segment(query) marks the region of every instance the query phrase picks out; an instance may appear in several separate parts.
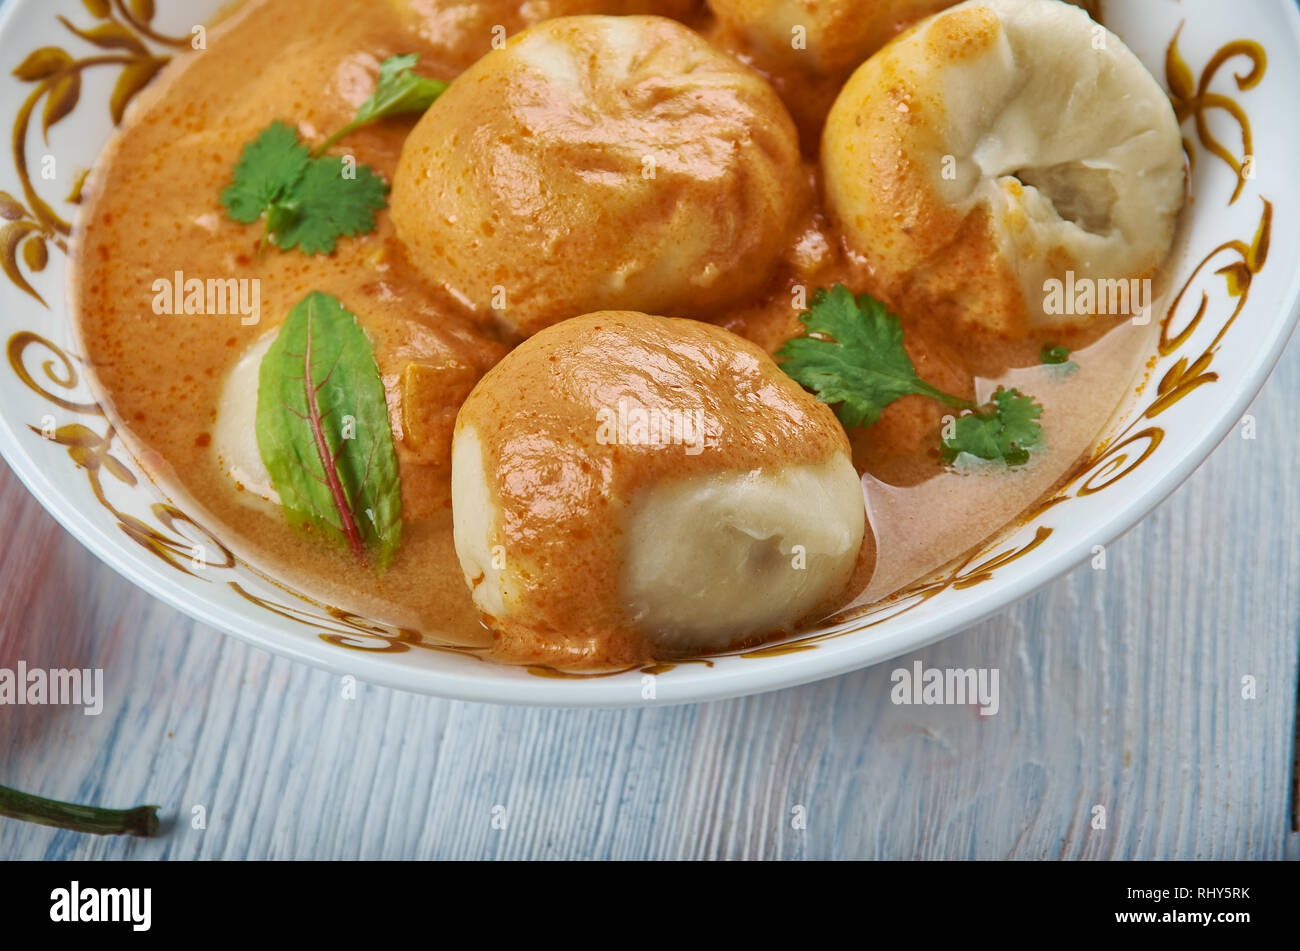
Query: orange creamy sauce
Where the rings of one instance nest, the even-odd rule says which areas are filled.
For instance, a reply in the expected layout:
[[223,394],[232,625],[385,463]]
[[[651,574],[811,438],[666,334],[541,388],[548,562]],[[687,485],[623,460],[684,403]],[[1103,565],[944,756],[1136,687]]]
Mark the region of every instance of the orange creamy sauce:
[[[384,211],[373,234],[341,240],[331,256],[257,249],[261,228],[231,222],[218,201],[244,145],[275,118],[290,121],[313,144],[345,124],[372,90],[379,60],[402,52],[424,53],[421,70],[448,80],[460,69],[387,4],[370,0],[252,0],[208,34],[208,50],[180,57],[143,94],[91,177],[76,235],[71,290],[85,354],[100,395],[138,459],[173,498],[198,516],[241,558],[311,596],[350,611],[418,631],[433,642],[490,646],[493,636],[480,622],[453,551],[447,457],[451,421],[474,380],[508,350],[497,332],[417,274]],[[1147,349],[1150,330],[1123,323],[1107,331],[1054,333],[1050,342],[1073,348],[1077,373],[1037,365],[1044,338],[1009,341],[903,314],[907,348],[922,378],[958,396],[987,398],[998,385],[1018,386],[1044,404],[1045,447],[1021,470],[959,473],[944,469],[937,456],[943,407],[919,397],[900,399],[873,428],[850,434],[867,501],[870,536],[845,605],[876,601],[964,553],[1016,518],[1076,467],[1125,393]],[[358,316],[372,338],[394,421],[403,483],[404,541],[392,567],[378,576],[343,553],[289,529],[277,510],[230,482],[214,457],[211,435],[224,377],[241,354],[312,290],[333,294]],[[799,329],[796,291],[842,282],[858,292],[873,288],[866,265],[847,253],[820,205],[815,153],[807,153],[804,182],[790,184],[808,196],[806,208],[766,293],[745,306],[694,315],[729,328],[772,352]],[[261,323],[245,327],[238,316],[156,315],[154,281],[184,278],[254,278],[260,280]],[[351,135],[346,150],[390,180],[413,119],[391,119]],[[778,88],[798,89],[799,80],[775,76]],[[702,18],[695,25],[709,35],[714,26]]]

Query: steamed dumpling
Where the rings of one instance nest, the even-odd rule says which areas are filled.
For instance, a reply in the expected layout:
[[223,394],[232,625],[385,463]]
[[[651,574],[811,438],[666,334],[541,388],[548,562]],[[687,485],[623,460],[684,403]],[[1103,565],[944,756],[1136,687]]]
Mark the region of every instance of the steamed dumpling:
[[465,69],[505,38],[545,20],[566,16],[589,14],[627,15],[632,14],[653,14],[676,18],[687,17],[698,9],[701,0],[387,0],[407,26],[418,34],[439,62],[458,71]]
[[709,0],[709,5],[721,23],[743,36],[748,45],[768,61],[828,73],[846,70],[861,62],[882,46],[906,25],[952,4],[955,0]]
[[392,218],[414,264],[432,281],[447,288],[480,315],[492,315],[518,335],[528,335],[561,319],[603,309],[634,309],[672,314],[692,313],[742,299],[763,287],[782,251],[799,201],[801,177],[795,127],[767,82],[675,21],[654,17],[583,16],[551,20],[526,30],[462,74],[420,121],[405,144],[392,188]]
[[929,312],[1010,335],[1059,324],[1060,318],[1044,311],[1047,282],[1073,276],[1101,282],[1151,277],[1170,249],[1185,190],[1184,160],[1178,123],[1163,90],[1132,52],[1078,8],[1053,0],[972,0],[933,17],[888,45],[859,68],[840,92],[825,126],[822,159],[828,203],[851,248],[865,257],[879,284],[874,290],[902,312]]
[[716,648],[790,626],[820,609],[827,610],[849,581],[866,530],[863,496],[844,433],[829,409],[802,390],[759,348],[714,325],[628,312],[606,312],[565,321],[527,340],[484,377],[459,412],[453,449],[452,486],[455,547],[474,599],[498,637],[497,653],[510,659],[565,664],[630,663],[667,652]]
[[261,362],[276,339],[276,332],[262,336],[243,353],[228,373],[218,401],[212,441],[213,453],[217,463],[235,485],[254,496],[279,505],[280,499],[261,456],[256,430],[257,406]]

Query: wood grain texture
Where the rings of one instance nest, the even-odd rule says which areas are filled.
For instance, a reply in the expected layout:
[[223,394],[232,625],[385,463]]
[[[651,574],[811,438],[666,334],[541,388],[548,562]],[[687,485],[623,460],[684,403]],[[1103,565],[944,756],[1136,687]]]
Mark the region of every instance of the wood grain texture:
[[[245,646],[180,615],[128,584],[67,536],[4,469],[0,484],[6,543],[0,550],[0,665],[105,667],[108,698],[99,718],[56,707],[0,707],[0,782],[45,795],[110,805],[158,802],[170,820],[157,841],[96,839],[0,819],[0,858],[1279,858],[1298,849],[1287,832],[1300,633],[1300,440],[1293,409],[1300,401],[1300,347],[1292,347],[1254,407],[1257,439],[1234,434],[1174,497],[1109,550],[1105,571],[1085,565],[999,617],[898,662],[770,695],[688,707],[602,712],[514,709],[435,700],[365,685],[348,701],[337,678]],[[1001,673],[1001,712],[983,719],[972,708],[896,706],[889,701],[890,671],[915,659],[934,667],[997,667]],[[1241,678],[1257,678],[1258,698],[1242,699]],[[1095,804],[1106,807],[1106,829],[1089,825]],[[206,829],[190,826],[195,805],[206,810]],[[796,806],[806,809],[806,829],[791,827]]]

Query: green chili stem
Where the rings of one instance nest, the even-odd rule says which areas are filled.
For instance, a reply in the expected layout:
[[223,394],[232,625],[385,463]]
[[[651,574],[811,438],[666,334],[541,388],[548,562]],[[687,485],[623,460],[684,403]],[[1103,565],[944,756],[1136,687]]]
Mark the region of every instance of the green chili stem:
[[152,837],[157,835],[160,823],[157,813],[159,806],[147,805],[125,810],[104,809],[62,802],[43,798],[0,786],[0,816],[96,835],[130,835],[140,837]]

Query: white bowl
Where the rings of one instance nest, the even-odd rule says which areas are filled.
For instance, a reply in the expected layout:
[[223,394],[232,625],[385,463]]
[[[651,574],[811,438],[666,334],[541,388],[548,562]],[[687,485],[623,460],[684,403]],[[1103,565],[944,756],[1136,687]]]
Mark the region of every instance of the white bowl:
[[[316,604],[231,557],[217,537],[195,524],[148,481],[95,403],[74,354],[66,294],[66,227],[76,208],[66,200],[80,171],[90,167],[113,129],[109,97],[148,71],[147,57],[171,55],[192,29],[226,5],[226,0],[161,0],[151,23],[135,19],[146,5],[114,0],[10,0],[0,23],[0,49],[10,69],[28,61],[28,77],[42,73],[38,47],[65,49],[70,64],[46,78],[0,77],[0,114],[15,121],[17,149],[0,172],[0,225],[0,326],[9,362],[0,368],[0,451],[35,496],[74,536],[129,579],[193,617],[263,648],[366,681],[422,693],[480,701],[571,706],[625,706],[725,698],[804,683],[888,659],[969,627],[1061,574],[1131,527],[1182,482],[1236,424],[1279,357],[1297,319],[1300,290],[1300,209],[1295,181],[1300,123],[1293,96],[1300,87],[1300,17],[1294,0],[1225,3],[1217,0],[1107,0],[1105,20],[1173,91],[1193,160],[1192,199],[1172,265],[1173,291],[1162,310],[1161,346],[1087,466],[1068,484],[975,554],[881,604],[786,641],[679,663],[592,676],[506,667],[465,652],[424,645],[417,636]],[[68,92],[72,72],[85,75],[77,104],[42,137],[41,117],[49,96]],[[80,29],[98,27],[134,35],[140,46],[99,49],[55,19],[59,13]],[[123,63],[87,66],[86,57],[106,55]]]

